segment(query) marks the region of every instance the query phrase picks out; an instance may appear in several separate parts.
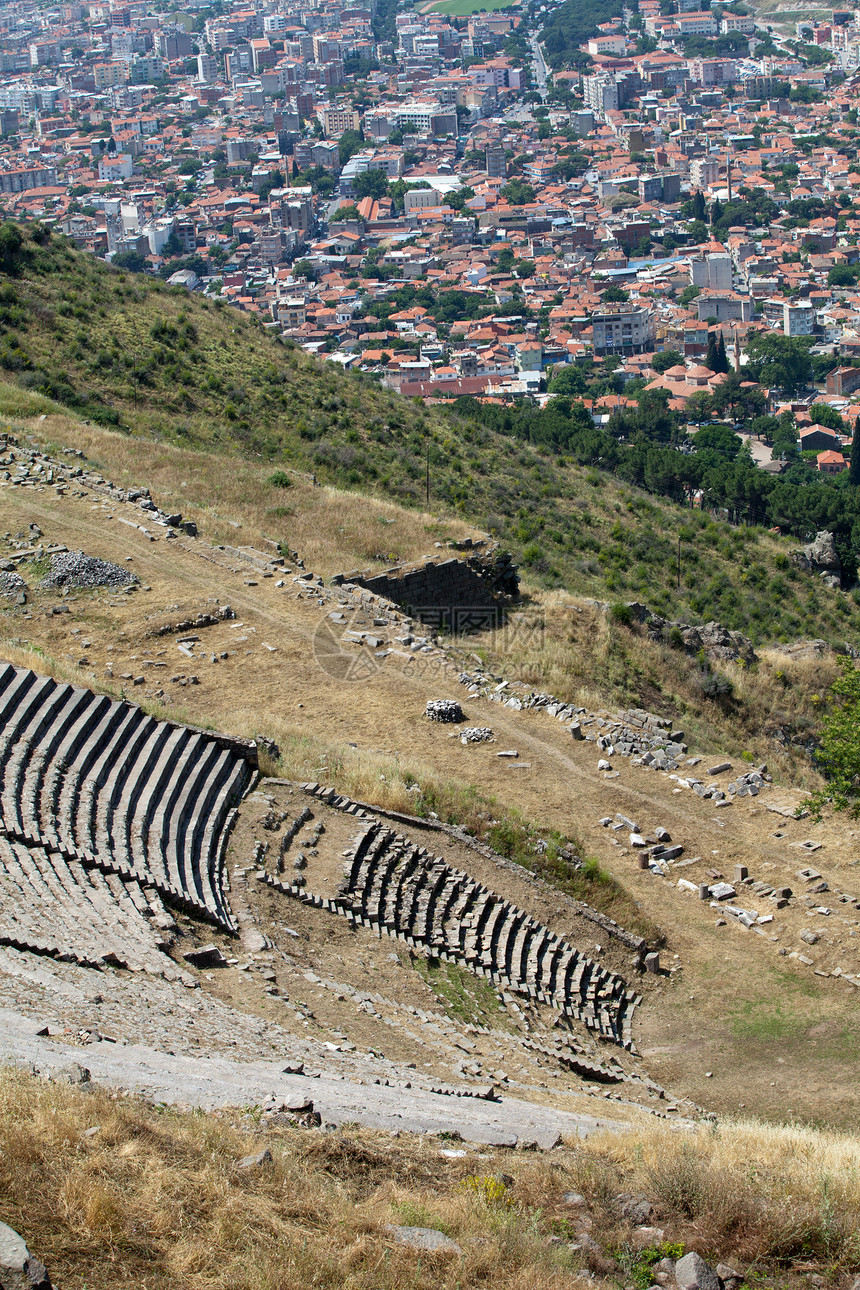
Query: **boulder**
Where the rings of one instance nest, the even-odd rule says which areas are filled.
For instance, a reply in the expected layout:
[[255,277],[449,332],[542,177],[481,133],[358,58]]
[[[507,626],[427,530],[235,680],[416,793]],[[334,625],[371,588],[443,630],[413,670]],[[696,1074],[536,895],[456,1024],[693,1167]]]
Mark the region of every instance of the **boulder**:
[[51,1290],[51,1282],[45,1266],[30,1253],[24,1240],[15,1230],[0,1221],[0,1287],[4,1290]]
[[652,1213],[652,1206],[647,1197],[621,1193],[615,1197],[615,1202],[624,1218],[636,1225],[646,1224]]
[[89,1083],[91,1078],[89,1069],[74,1061],[67,1066],[51,1069],[51,1077],[55,1082],[79,1086]]
[[462,1248],[455,1242],[437,1230],[411,1226],[388,1225],[388,1230],[394,1237],[397,1242],[418,1250],[434,1252],[441,1252],[459,1255],[463,1253]]
[[716,622],[710,622],[698,629],[701,646],[708,658],[717,661],[732,662],[740,660],[747,664],[756,662],[757,658],[751,642],[740,633],[726,629]]
[[841,562],[837,551],[833,534],[826,530],[822,530],[817,532],[814,540],[802,549],[802,555],[808,567],[816,571],[841,574]]
[[720,1278],[696,1252],[691,1251],[680,1259],[675,1265],[674,1274],[679,1290],[722,1290]]

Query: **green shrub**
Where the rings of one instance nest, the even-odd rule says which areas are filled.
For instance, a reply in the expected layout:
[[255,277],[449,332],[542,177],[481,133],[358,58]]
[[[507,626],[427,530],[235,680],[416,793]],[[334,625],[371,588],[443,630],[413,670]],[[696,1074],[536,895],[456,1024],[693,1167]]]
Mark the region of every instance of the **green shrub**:
[[610,609],[610,618],[614,623],[628,627],[632,625],[633,618],[631,610],[628,605],[622,602],[615,602]]
[[268,483],[272,486],[281,489],[286,489],[292,486],[292,480],[286,471],[279,469],[269,476]]

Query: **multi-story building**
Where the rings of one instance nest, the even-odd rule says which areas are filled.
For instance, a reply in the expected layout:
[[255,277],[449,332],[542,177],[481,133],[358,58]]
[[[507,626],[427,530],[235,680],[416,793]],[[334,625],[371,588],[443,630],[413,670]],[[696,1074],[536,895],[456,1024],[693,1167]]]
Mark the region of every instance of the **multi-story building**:
[[785,300],[783,304],[783,331],[785,335],[790,337],[809,336],[813,335],[815,324],[815,306],[808,301],[791,301]]
[[619,304],[606,304],[592,315],[593,347],[595,355],[622,353],[640,353],[654,348],[655,328],[653,310],[644,307]]
[[0,172],[0,193],[15,193],[38,187],[52,187],[57,185],[57,171],[55,167],[17,167]]
[[722,291],[731,290],[733,285],[732,258],[727,254],[712,253],[696,259],[692,259],[690,263],[691,285],[714,291]]
[[709,11],[698,11],[700,12],[683,13],[676,15],[673,20],[679,29],[681,37],[692,35],[716,36],[718,32],[718,27],[716,19]]
[[95,63],[93,67],[93,76],[96,89],[102,90],[115,85],[125,85],[129,79],[129,64],[123,61],[112,61],[108,62]]
[[219,77],[220,68],[218,56],[202,53],[197,55],[198,77],[198,81],[202,84],[213,84]]
[[156,51],[165,61],[171,62],[192,57],[193,53],[193,43],[190,35],[184,32],[164,32],[156,35],[154,43]]
[[690,174],[691,184],[696,188],[705,188],[717,183],[720,177],[721,163],[719,159],[710,156],[693,158],[690,163]]
[[725,85],[734,83],[737,77],[737,65],[734,59],[710,58],[700,58],[691,59],[690,66],[691,79],[706,87]]
[[487,144],[486,153],[486,170],[489,178],[507,178],[507,164],[506,151],[500,143]]
[[357,109],[348,105],[323,108],[321,115],[324,132],[330,138],[338,138],[347,130],[357,131],[360,126],[360,115]]
[[725,11],[721,14],[720,25],[721,34],[736,32],[747,35],[753,35],[755,31],[755,18],[750,15],[740,15]]
[[587,105],[597,117],[604,118],[608,112],[617,111],[619,107],[618,85],[614,77],[603,74],[583,77],[583,96]]

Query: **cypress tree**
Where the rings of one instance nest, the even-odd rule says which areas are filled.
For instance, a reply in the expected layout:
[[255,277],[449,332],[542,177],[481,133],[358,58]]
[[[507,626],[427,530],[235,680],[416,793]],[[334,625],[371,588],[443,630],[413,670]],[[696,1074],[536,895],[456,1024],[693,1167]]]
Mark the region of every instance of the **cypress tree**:
[[718,353],[717,344],[713,333],[709,333],[707,352],[705,362],[706,366],[713,372],[719,371],[718,362]]
[[849,465],[849,484],[856,485],[860,484],[860,416],[859,414],[854,426]]
[[704,197],[701,191],[697,190],[692,197],[692,218],[696,220],[704,221],[706,213],[706,206]]
[[729,367],[723,333],[721,332],[719,338],[717,349],[717,366],[715,370],[721,373],[728,373]]
[[712,227],[716,225],[717,222],[721,217],[723,213],[723,208],[722,204],[718,198],[715,198],[712,204],[711,211],[711,223]]

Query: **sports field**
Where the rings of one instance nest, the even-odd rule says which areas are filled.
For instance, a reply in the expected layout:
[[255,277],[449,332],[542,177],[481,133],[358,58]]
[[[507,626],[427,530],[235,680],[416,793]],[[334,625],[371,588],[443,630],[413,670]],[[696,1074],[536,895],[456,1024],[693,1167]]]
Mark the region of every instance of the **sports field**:
[[433,11],[452,16],[468,16],[481,11],[490,12],[516,6],[520,0],[431,0],[418,6],[420,12],[425,13]]

